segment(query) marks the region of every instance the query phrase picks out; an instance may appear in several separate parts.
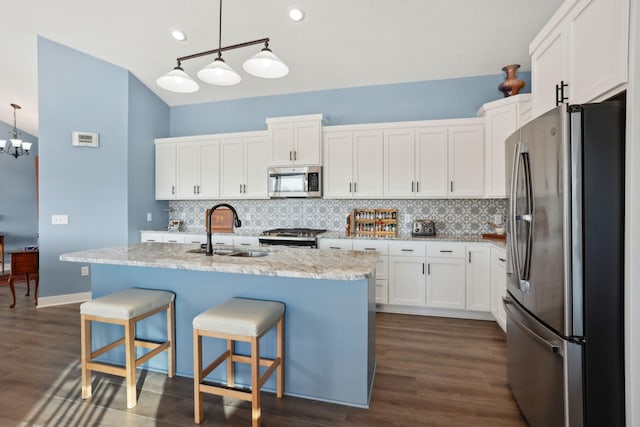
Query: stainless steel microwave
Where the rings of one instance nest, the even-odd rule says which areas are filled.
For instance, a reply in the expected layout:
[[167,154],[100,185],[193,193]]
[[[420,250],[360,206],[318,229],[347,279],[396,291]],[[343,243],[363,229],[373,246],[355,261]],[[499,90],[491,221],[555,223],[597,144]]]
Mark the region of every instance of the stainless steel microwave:
[[272,167],[268,169],[269,183],[268,185],[270,198],[318,198],[322,196],[322,170],[321,166],[305,166],[301,167]]

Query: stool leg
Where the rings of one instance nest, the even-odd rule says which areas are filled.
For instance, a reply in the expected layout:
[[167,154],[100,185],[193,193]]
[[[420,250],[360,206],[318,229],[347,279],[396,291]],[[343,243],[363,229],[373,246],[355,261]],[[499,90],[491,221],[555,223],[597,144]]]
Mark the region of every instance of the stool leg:
[[197,329],[193,329],[194,355],[194,364],[193,368],[194,372],[194,418],[196,424],[201,424],[203,417],[203,396],[200,390],[200,384],[202,381],[202,338]]
[[34,303],[36,307],[38,304],[38,297],[39,279],[39,275],[35,275],[35,282],[34,299]]
[[176,369],[175,362],[176,353],[175,346],[175,309],[174,302],[171,302],[167,310],[167,339],[170,343],[170,346],[168,350],[168,377],[172,379],[175,374]]
[[81,354],[82,398],[85,399],[91,397],[92,393],[91,376],[91,372],[87,365],[91,358],[91,348],[92,344],[91,329],[91,321],[86,319],[84,315],[81,315]]
[[260,425],[261,412],[259,378],[260,380],[260,365],[259,342],[259,337],[252,337],[251,342],[251,367],[252,387],[251,391],[252,395],[252,427],[259,427]]
[[283,390],[284,376],[283,377],[284,369],[284,320],[282,315],[277,324],[277,343],[276,356],[279,361],[279,365],[276,372],[277,378],[277,392],[276,394],[277,398],[282,398],[283,394]]
[[232,361],[234,348],[234,341],[229,339],[225,341],[227,341],[227,349],[229,352],[229,356],[227,359],[227,383],[228,387],[234,387],[234,366]]
[[137,402],[136,389],[136,372],[135,337],[135,321],[129,320],[125,326],[125,340],[126,378],[127,400],[127,408],[131,408],[135,407]]

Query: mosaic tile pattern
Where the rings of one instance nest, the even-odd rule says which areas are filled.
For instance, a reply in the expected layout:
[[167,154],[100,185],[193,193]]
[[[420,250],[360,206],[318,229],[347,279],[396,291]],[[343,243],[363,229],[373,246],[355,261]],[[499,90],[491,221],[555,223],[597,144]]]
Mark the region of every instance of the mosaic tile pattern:
[[[205,210],[218,203],[226,202],[232,205],[237,211],[245,229],[259,231],[282,227],[290,228],[295,227],[322,228],[331,231],[344,231],[348,214],[354,209],[392,208],[399,210],[399,233],[410,233],[413,219],[430,219],[435,221],[437,231],[441,233],[460,234],[478,234],[492,231],[486,222],[493,221],[494,215],[500,214],[504,218],[506,211],[506,199],[458,199],[416,200],[335,200],[313,199],[284,199],[280,200],[216,200],[170,201],[170,219],[182,220],[185,232],[201,232],[205,230]],[[411,221],[404,222],[405,214],[410,215]]]

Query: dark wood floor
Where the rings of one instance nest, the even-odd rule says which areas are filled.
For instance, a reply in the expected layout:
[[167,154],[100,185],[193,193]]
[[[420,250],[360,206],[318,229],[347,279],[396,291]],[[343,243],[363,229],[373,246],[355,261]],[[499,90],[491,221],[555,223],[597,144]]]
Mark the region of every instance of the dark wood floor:
[[[269,393],[263,393],[263,426],[526,426],[506,383],[504,334],[494,322],[488,322],[387,314],[379,313],[377,317],[377,371],[370,408],[366,410],[285,396],[281,401]],[[10,294],[7,287],[0,287],[0,426],[177,426],[193,424],[192,380],[179,377],[168,379],[159,373],[138,371],[139,400],[135,408],[126,410],[126,393],[120,378],[94,374],[94,396],[84,402],[80,397],[80,379],[79,356],[80,340],[78,304],[47,308],[34,309],[32,299],[24,296],[23,286],[19,286],[17,308],[9,309]],[[205,395],[205,426],[250,426],[250,405],[245,402]]]

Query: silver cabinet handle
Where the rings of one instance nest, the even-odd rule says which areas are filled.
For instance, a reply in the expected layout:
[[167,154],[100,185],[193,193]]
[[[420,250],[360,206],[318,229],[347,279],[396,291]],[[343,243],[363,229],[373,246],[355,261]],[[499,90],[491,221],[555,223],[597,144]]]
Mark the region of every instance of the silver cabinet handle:
[[200,194],[200,187],[201,186],[197,185],[197,194]]
[[430,275],[430,264],[431,263],[427,264],[427,275]]
[[197,194],[196,187],[196,185],[194,185],[193,188],[193,193],[196,194]]
[[419,193],[419,181],[416,181],[416,193]]
[[353,191],[354,193],[357,192],[357,184],[355,181],[353,185],[354,191]]
[[370,251],[374,251],[377,249],[373,248],[364,248],[364,250]]
[[450,184],[450,192],[453,192],[453,182],[451,179]]
[[401,251],[406,252],[413,252],[413,249],[406,249],[402,248]]
[[297,152],[295,149],[293,152],[293,160],[296,161],[297,159]]
[[246,184],[243,184],[243,193],[247,194],[246,193]]
[[171,194],[174,195],[175,195],[175,186],[172,186],[171,189]]
[[342,248],[339,247],[331,246],[328,248],[333,249],[337,249],[338,250]]
[[414,181],[411,181],[411,191],[414,192]]
[[422,273],[424,276],[425,272],[425,264],[423,261],[422,266]]
[[242,184],[239,184],[239,192],[242,193]]
[[290,161],[293,160],[292,155],[292,151],[289,152],[290,156]]
[[451,253],[454,251],[450,250],[441,250],[438,252],[445,253]]
[[352,189],[352,184],[350,181],[349,186],[349,191],[350,193],[353,192]]
[[251,246],[251,244],[249,243],[241,243],[240,246]]
[[510,298],[503,297],[503,303],[505,310],[509,316],[509,319],[513,321],[520,329],[528,334],[549,351],[552,353],[560,353],[560,347],[549,342],[542,337],[537,334],[518,319],[517,319],[512,310],[509,306],[513,304]]
[[504,258],[498,258],[498,260],[502,262],[506,262],[506,259]]
[[468,263],[471,263],[471,253],[469,250],[468,255]]

